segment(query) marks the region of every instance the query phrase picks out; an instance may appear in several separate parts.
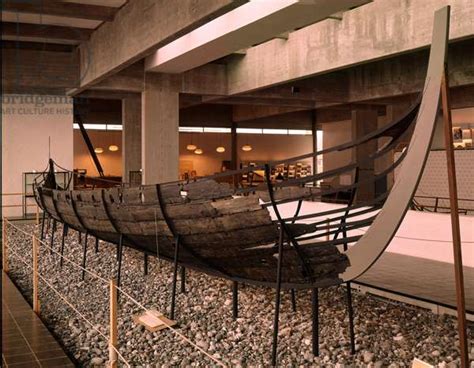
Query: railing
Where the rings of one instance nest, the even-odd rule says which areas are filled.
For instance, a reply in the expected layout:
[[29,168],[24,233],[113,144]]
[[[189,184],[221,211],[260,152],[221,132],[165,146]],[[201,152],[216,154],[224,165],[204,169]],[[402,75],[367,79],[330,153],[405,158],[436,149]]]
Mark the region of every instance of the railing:
[[[32,295],[33,310],[41,318],[39,287],[41,282],[58,297],[59,300],[74,311],[78,318],[82,319],[85,323],[107,342],[109,359],[107,366],[114,368],[120,363],[131,368],[130,362],[119,352],[119,336],[118,301],[121,295],[127,299],[127,300],[146,313],[153,313],[122,288],[117,285],[115,279],[107,279],[87,269],[81,265],[62,255],[58,250],[54,249],[45,242],[41,240],[34,234],[28,232],[12,223],[5,217],[3,217],[2,226],[2,261],[3,271],[8,275],[10,263],[15,259],[32,272],[32,282],[33,286]],[[60,291],[53,284],[39,269],[39,262],[42,249],[48,251],[58,257],[69,265],[85,273],[101,284],[102,288],[108,290],[108,302],[110,314],[108,327],[109,333],[108,337],[104,332],[99,330],[96,326],[85,314],[80,312],[77,306],[72,302]],[[9,230],[13,230],[12,229],[31,239],[32,243],[30,256],[24,253],[19,253],[10,242]],[[190,345],[207,357],[215,364],[226,367],[226,365],[203,349],[183,334],[175,329],[168,322],[161,320],[163,325],[181,339],[182,342]]]
[[[421,211],[425,211],[439,213],[449,213],[450,211],[449,197],[433,196],[419,195],[415,195],[412,202],[412,209]],[[474,211],[474,199],[466,199],[458,198],[459,214],[467,214]],[[432,203],[425,203],[426,200],[430,201]]]
[[[39,206],[35,203],[36,204],[10,204],[4,205],[3,202],[3,198],[1,207],[3,211],[3,208],[17,208],[22,207],[20,208],[29,207],[35,207],[36,209],[35,215],[36,223],[39,224],[40,218],[40,210]],[[22,201],[24,197],[25,199],[26,193],[1,193],[1,196],[4,197],[17,196],[21,196]],[[24,218],[28,218],[27,216],[23,216]]]

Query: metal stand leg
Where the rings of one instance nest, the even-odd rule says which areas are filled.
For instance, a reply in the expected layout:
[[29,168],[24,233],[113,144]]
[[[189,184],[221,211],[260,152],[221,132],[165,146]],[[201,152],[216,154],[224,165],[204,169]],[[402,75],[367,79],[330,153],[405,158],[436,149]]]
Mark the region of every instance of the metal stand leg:
[[237,281],[233,281],[232,287],[233,305],[232,303],[233,307],[232,312],[233,318],[235,321],[238,317],[238,283]]
[[346,289],[347,303],[349,319],[349,331],[350,335],[351,351],[352,354],[355,354],[356,350],[355,349],[355,344],[354,323],[353,309],[352,300],[352,296],[351,283],[347,281],[346,285]]
[[291,294],[291,300],[293,312],[296,312],[297,308],[296,303],[296,293],[294,289],[292,289],[290,290]]
[[46,222],[46,214],[43,210],[42,218],[41,231],[41,233],[40,237],[41,241],[44,240],[45,220]]
[[144,257],[144,276],[147,276],[148,274],[148,256],[145,252]]
[[123,248],[123,235],[121,234],[120,236],[118,248],[118,261],[117,280],[117,286],[120,287],[121,285],[121,268],[122,264]]
[[54,238],[54,236],[56,229],[56,220],[53,220],[52,227],[52,231],[50,245],[50,253],[52,256],[53,252]]
[[99,249],[99,240],[96,236],[95,241],[95,253],[98,253]]
[[175,309],[176,289],[177,277],[178,267],[179,245],[179,236],[177,236],[175,242],[174,264],[173,277],[172,291],[171,302],[171,307],[170,316],[171,320],[175,320]]
[[279,242],[278,246],[279,250],[278,255],[277,271],[276,290],[275,312],[274,317],[273,336],[272,353],[272,366],[276,366],[277,351],[278,337],[279,319],[280,305],[281,277],[281,273],[283,257],[283,230],[281,227],[280,231]]
[[82,241],[82,234],[79,230],[78,232],[78,242],[81,243]]
[[68,228],[68,227],[65,223],[63,226],[62,238],[61,242],[60,255],[60,268],[64,267],[63,266],[63,257],[64,253],[65,237],[67,236]]
[[85,236],[85,238],[83,250],[83,257],[82,268],[83,266],[82,275],[82,280],[86,279],[85,278],[86,259],[87,253],[87,246],[88,238],[88,234],[86,231]]
[[185,267],[182,266],[180,270],[181,272],[181,277],[180,292],[184,294],[185,292],[186,294],[186,271]]
[[312,291],[312,351],[315,356],[319,356],[319,292],[318,288],[313,288]]
[[51,218],[49,215],[48,218],[46,226],[46,233],[48,233],[51,225]]

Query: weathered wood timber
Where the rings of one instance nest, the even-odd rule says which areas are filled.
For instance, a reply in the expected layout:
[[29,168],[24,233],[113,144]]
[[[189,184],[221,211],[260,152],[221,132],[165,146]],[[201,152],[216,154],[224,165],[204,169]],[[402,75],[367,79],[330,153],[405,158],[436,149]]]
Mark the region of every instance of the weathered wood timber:
[[[67,190],[57,187],[54,174],[54,163],[51,159],[49,171],[43,174],[42,181],[35,184],[35,197],[40,207],[53,218],[74,229],[91,234],[108,242],[125,246],[211,274],[242,282],[274,286],[277,278],[280,231],[283,232],[281,288],[312,288],[342,283],[341,275],[351,263],[339,246],[356,243],[362,237],[348,232],[371,225],[376,218],[374,211],[382,206],[388,195],[381,195],[365,203],[353,205],[352,201],[359,185],[373,184],[395,169],[397,162],[376,175],[367,183],[356,180],[349,185],[341,185],[330,190],[304,185],[328,177],[351,173],[358,170],[358,162],[308,177],[281,183],[270,183],[269,170],[282,162],[270,163],[264,167],[235,170],[190,182],[182,181],[129,188],[120,186],[87,190]],[[418,101],[403,117],[353,142],[348,142],[333,148],[289,159],[288,163],[334,151],[348,150],[381,137],[390,137],[392,141],[364,161],[373,161],[387,153],[398,144],[401,134],[410,128],[419,107]],[[320,200],[324,193],[336,193],[340,192],[350,193],[351,199],[346,207],[331,212],[333,219],[329,226],[322,217],[326,212],[300,215],[302,200]],[[236,188],[219,179],[263,169],[267,172],[265,182],[256,188]],[[279,205],[295,205],[295,215],[284,220],[279,213]],[[176,252],[178,236],[180,251]],[[358,220],[349,220],[356,215]]]

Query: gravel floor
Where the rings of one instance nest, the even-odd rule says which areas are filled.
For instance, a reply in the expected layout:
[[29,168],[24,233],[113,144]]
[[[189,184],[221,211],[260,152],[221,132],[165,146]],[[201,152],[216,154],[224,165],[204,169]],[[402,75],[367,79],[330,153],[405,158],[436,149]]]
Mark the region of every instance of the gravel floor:
[[[459,355],[456,322],[453,318],[403,304],[379,299],[372,296],[354,293],[356,340],[357,353],[351,356],[347,328],[348,323],[343,287],[333,287],[320,291],[320,356],[315,358],[311,352],[311,301],[309,291],[297,292],[297,313],[292,312],[289,292],[283,294],[280,318],[280,331],[278,357],[280,366],[368,367],[409,367],[414,357],[441,367],[459,367]],[[270,358],[275,292],[270,289],[246,286],[239,289],[239,317],[236,322],[232,320],[231,286],[230,282],[187,270],[187,294],[177,294],[177,330],[218,360],[230,366],[270,366]],[[169,330],[151,333],[133,323],[132,316],[142,310],[123,295],[120,299],[119,317],[120,351],[132,367],[169,367],[173,366],[192,367],[218,365],[194,347]],[[41,317],[59,338],[68,352],[84,367],[105,365],[107,358],[107,342],[50,288],[40,279]],[[67,263],[60,270],[58,257],[41,245],[39,261],[40,272],[95,328],[108,336],[108,286],[89,275],[81,282],[81,271]],[[124,290],[149,309],[153,308],[166,313],[169,307],[172,273],[170,265],[150,257],[148,277],[143,275],[143,255],[128,248],[124,252],[122,283]],[[31,301],[31,272],[12,252],[19,254],[31,264],[31,238],[11,228],[8,232],[10,248],[10,275],[20,288],[27,299]],[[94,239],[89,238],[87,268],[108,280],[116,275],[116,247],[100,241],[99,253],[94,253]],[[78,242],[77,232],[70,231],[65,248],[65,257],[78,263],[82,262],[82,246]],[[471,365],[474,368],[474,350],[471,330]],[[56,231],[55,249],[59,248],[61,231]],[[28,232],[37,231],[34,225],[20,225]]]

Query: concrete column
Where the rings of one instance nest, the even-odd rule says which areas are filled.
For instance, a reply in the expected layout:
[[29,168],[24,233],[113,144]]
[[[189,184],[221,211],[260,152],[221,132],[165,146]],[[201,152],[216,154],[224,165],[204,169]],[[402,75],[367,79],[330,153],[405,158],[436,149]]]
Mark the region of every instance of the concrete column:
[[[312,145],[313,153],[317,152],[317,119],[316,110],[312,110]],[[312,161],[312,170],[313,175],[317,174],[317,164],[318,156],[313,156]],[[316,185],[316,182],[314,182],[314,185]]]
[[[352,110],[352,135],[354,140],[359,138],[377,129],[377,111],[373,110]],[[374,177],[374,162],[366,163],[362,162],[377,150],[377,142],[374,140],[356,147],[353,151],[353,159],[360,164],[359,171],[359,181],[370,180]],[[367,184],[362,184],[357,190],[357,194],[356,198],[358,202],[374,199],[375,195],[375,183],[369,183]]]
[[167,74],[147,73],[145,77],[145,86],[142,95],[142,184],[151,184],[177,180],[179,175],[179,98],[180,76]]
[[141,99],[139,95],[136,97],[128,97],[122,100],[122,125],[123,129],[122,134],[122,182],[129,182],[129,171],[139,171],[141,167],[142,134],[141,133],[142,128],[141,125],[142,114],[141,109]]
[[[233,170],[237,170],[238,166],[238,157],[237,136],[237,124],[236,122],[232,122],[231,131],[231,169]],[[239,175],[234,175],[233,178],[233,182],[234,188],[237,188],[239,183]]]

